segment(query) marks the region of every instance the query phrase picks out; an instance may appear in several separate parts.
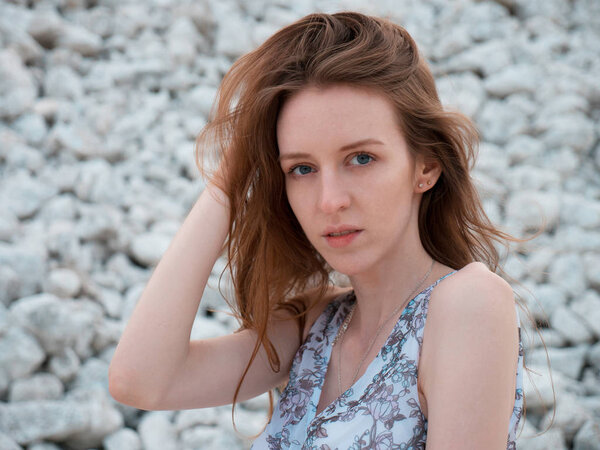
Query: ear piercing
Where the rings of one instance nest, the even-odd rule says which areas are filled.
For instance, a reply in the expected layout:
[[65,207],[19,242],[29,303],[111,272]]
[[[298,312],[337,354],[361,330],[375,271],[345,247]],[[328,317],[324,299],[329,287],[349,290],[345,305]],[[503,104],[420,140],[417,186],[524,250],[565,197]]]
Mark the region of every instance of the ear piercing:
[[[427,185],[431,185],[432,181],[431,183],[431,180],[427,180]],[[423,186],[423,183],[419,183],[418,186],[420,188],[424,187]]]
[[420,188],[422,188],[423,187],[423,183],[419,183],[418,186]]

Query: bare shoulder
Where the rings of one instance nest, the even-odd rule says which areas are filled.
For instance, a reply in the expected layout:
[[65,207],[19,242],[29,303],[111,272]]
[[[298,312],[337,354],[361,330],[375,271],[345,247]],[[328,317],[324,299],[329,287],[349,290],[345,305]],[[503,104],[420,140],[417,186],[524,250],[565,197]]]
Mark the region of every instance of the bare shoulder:
[[514,296],[512,288],[509,283],[492,271],[484,264],[480,262],[473,262],[468,264],[451,276],[443,280],[433,291],[431,295],[431,303],[442,308],[470,308],[477,305],[492,306],[489,304],[498,303],[504,306],[514,304]]

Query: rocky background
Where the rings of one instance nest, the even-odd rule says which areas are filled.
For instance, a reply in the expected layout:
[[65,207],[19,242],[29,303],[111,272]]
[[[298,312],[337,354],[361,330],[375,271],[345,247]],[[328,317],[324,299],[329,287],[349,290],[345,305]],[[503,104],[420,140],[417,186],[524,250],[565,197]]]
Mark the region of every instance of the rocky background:
[[[505,229],[523,238],[545,222],[545,231],[532,241],[514,246],[506,261],[507,272],[522,283],[514,288],[523,296],[547,344],[556,396],[556,412],[545,350],[523,311],[521,315],[527,364],[533,371],[524,376],[528,413],[517,446],[521,449],[600,449],[600,3],[596,0],[414,0],[364,1],[274,0],[162,0],[140,1],[104,0],[0,0],[0,449],[46,450],[62,448],[146,449],[150,450],[248,448],[251,442],[232,431],[230,406],[173,412],[144,412],[115,403],[107,392],[107,368],[118,339],[154,267],[203,187],[193,157],[194,138],[205,123],[218,83],[233,61],[281,27],[310,12],[350,9],[387,16],[407,27],[432,65],[444,103],[471,116],[481,129],[482,143],[475,173],[489,216]],[[220,261],[201,304],[192,335],[194,339],[225,334],[238,327],[226,313],[207,310],[226,307],[214,286],[222,265]],[[236,407],[236,422],[244,436],[259,432],[265,422],[268,400],[266,394]],[[555,411],[554,425],[540,437],[527,438],[548,427]]]

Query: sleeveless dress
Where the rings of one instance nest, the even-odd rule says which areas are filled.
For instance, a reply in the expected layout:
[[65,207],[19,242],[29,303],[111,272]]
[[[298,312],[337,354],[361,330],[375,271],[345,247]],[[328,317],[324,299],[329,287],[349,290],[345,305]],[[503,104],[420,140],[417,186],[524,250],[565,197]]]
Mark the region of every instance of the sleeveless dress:
[[[277,403],[272,417],[265,429],[254,442],[251,448],[255,450],[296,449],[308,450],[361,449],[386,449],[413,450],[425,448],[427,433],[427,421],[420,408],[417,386],[417,371],[430,295],[434,287],[443,279],[457,271],[445,275],[421,292],[407,304],[385,344],[360,378],[347,390],[317,415],[316,412],[332,349],[332,343],[340,326],[356,300],[353,291],[331,301],[313,325],[305,341],[298,350],[293,360],[288,383]],[[515,401],[507,436],[507,450],[516,450],[516,433],[522,412],[522,400],[523,350],[519,317],[517,308],[517,320],[519,327],[519,352],[516,379]]]

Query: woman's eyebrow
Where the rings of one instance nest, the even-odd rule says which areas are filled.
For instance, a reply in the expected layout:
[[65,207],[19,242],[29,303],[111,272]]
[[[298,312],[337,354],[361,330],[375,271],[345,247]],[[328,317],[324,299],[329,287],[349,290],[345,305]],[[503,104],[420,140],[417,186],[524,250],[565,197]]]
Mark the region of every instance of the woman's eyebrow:
[[[341,152],[348,151],[353,149],[367,144],[378,145],[384,145],[383,142],[373,138],[367,138],[350,143],[340,147],[339,151]],[[286,159],[307,158],[311,156],[310,154],[298,152],[284,154],[279,156],[279,161]]]

